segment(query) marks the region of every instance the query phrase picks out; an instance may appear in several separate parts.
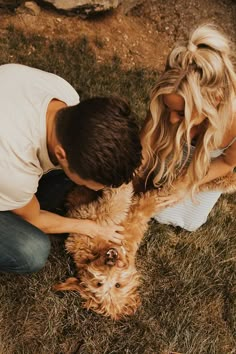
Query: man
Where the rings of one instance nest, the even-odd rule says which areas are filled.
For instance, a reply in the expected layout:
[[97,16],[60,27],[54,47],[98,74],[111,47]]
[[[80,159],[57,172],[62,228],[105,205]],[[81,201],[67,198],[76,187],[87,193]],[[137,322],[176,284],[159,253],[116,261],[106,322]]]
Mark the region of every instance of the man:
[[50,242],[47,234],[80,233],[93,237],[100,236],[120,244],[123,237],[120,233],[122,227],[115,225],[111,227],[102,227],[89,220],[78,220],[56,214],[61,207],[66,193],[73,183],[85,186],[93,190],[99,190],[107,186],[118,186],[131,180],[134,172],[141,163],[141,148],[138,127],[128,106],[123,100],[113,97],[99,97],[86,100],[80,103],[78,94],[65,80],[53,74],[18,64],[7,64],[0,66],[0,120],[1,124],[0,137],[0,271],[22,273],[35,272],[42,268],[46,261],[50,250]]

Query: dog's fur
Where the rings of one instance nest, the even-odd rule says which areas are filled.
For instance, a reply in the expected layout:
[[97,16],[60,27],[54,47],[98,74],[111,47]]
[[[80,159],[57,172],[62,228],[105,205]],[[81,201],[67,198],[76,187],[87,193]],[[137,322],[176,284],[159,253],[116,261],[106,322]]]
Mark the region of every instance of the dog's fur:
[[[158,194],[158,190],[154,190],[134,196],[132,185],[128,184],[116,189],[105,189],[100,197],[96,199],[96,193],[78,187],[69,197],[69,216],[75,218],[91,219],[102,225],[120,224],[124,226],[125,241],[123,246],[118,246],[97,238],[92,239],[86,236],[71,234],[66,241],[66,249],[72,256],[75,262],[77,270],[77,277],[68,278],[64,283],[55,286],[55,290],[73,290],[78,291],[85,300],[84,305],[86,308],[114,319],[118,319],[124,316],[133,314],[139,306],[140,301],[137,289],[139,285],[139,276],[135,266],[135,255],[144,234],[147,229],[150,218],[156,213],[158,206],[157,202]],[[225,193],[231,193],[236,191],[236,173],[230,173],[226,177],[215,180],[201,187],[201,190],[214,190],[218,189]]]
[[92,239],[83,235],[70,235],[66,242],[66,248],[73,257],[78,272],[77,277],[67,279],[65,283],[60,284],[56,286],[56,290],[74,290],[79,291],[82,297],[86,300],[84,304],[86,308],[91,309],[100,314],[117,319],[125,315],[130,315],[134,313],[139,305],[140,301],[137,289],[139,285],[139,276],[135,266],[135,255],[141,240],[148,226],[148,222],[155,212],[157,203],[156,200],[157,195],[156,191],[149,191],[145,195],[137,196],[133,196],[133,189],[131,184],[115,189],[106,189],[103,193],[102,197],[88,204],[81,204],[81,190],[79,188],[70,195],[69,202],[70,211],[69,216],[76,218],[86,218],[94,220],[103,225],[107,225],[115,223],[120,224],[124,227],[125,240],[122,246],[118,246],[97,238]]

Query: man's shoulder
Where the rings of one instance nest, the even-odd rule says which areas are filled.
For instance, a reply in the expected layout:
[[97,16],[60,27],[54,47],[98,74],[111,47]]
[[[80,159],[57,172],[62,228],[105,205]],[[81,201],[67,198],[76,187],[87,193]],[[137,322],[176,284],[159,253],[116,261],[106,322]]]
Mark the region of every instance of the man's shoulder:
[[25,97],[27,96],[29,103],[37,103],[37,101],[48,97],[52,100],[54,98],[63,101],[68,105],[74,105],[79,103],[79,95],[69,82],[60,76],[56,74],[36,68],[20,64],[15,64],[5,64],[0,66],[0,79],[6,84],[1,86],[3,95],[8,97],[10,95],[11,99],[14,99],[14,95],[20,97]]

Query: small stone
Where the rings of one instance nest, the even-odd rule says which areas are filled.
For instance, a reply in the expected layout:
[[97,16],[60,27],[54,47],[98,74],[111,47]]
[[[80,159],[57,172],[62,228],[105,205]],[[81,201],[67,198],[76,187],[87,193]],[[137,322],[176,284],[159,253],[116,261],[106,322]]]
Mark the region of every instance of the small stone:
[[31,1],[26,1],[26,2],[22,4],[16,9],[16,13],[21,14],[28,14],[34,16],[38,16],[41,10],[40,8],[35,2]]

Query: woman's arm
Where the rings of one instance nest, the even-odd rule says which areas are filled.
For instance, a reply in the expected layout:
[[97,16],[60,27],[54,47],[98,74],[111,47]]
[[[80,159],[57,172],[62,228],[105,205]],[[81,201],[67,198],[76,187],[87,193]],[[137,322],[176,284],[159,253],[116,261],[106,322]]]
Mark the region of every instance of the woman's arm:
[[[236,166],[236,143],[234,143],[227,151],[224,155],[217,158],[212,161],[210,165],[209,170],[206,176],[200,181],[199,186],[200,186],[213,180],[217,178],[222,177],[233,171]],[[235,147],[232,146],[235,145]]]
[[[230,172],[233,171],[236,165],[236,141],[226,149],[222,155],[212,161],[209,167],[209,170],[207,174],[201,181],[198,186],[200,186],[213,180],[217,178],[222,177],[226,175]],[[236,137],[236,116],[235,114],[235,118],[230,130],[230,134],[231,142],[234,137]]]
[[[197,186],[199,187],[217,178],[222,177],[226,175],[234,169],[236,165],[236,141],[225,151],[224,155],[220,156],[212,161],[210,165],[209,170],[206,176],[199,182]],[[158,202],[160,209],[173,205],[179,202],[189,196],[191,196],[192,186],[190,180],[189,182],[188,174],[185,174],[178,179],[170,188],[166,189],[165,187],[160,191],[159,195]]]
[[[212,160],[209,167],[208,172],[204,178],[197,184],[199,187],[218,178],[225,176],[230,172],[232,172],[236,166],[236,140],[234,143],[229,146],[220,156]],[[228,130],[224,140],[229,143],[233,141],[236,136],[236,112],[234,118],[230,127]],[[191,189],[191,185],[188,185],[188,177],[189,176],[185,175],[182,181],[186,184],[186,187]],[[235,102],[235,109],[236,107],[236,100]]]

